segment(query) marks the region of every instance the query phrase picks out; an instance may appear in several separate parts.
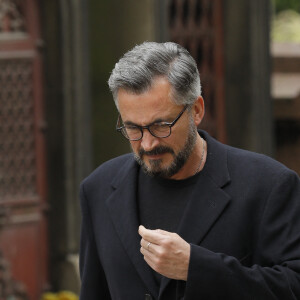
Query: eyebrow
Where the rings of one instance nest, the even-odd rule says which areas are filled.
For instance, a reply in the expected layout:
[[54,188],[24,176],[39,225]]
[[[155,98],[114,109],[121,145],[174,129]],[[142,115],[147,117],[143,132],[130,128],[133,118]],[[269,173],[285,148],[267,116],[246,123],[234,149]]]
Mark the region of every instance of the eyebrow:
[[[157,119],[156,119],[152,122],[146,125],[147,126],[154,125],[152,124],[159,123],[163,122],[170,123],[160,118],[159,118]],[[124,125],[129,125],[133,126],[142,127],[142,126],[137,124],[130,121],[126,121],[122,123],[124,123]]]

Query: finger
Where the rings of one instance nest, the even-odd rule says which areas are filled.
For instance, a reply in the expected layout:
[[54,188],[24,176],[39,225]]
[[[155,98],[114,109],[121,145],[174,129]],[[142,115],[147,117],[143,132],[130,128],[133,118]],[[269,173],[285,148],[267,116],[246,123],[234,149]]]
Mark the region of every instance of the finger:
[[156,229],[155,231],[163,235],[168,235],[169,236],[173,234],[174,233],[170,232],[160,229]]
[[150,230],[141,225],[139,228],[139,233],[141,236],[141,237],[150,242],[156,244],[160,244],[160,241],[168,235],[169,235],[173,234],[159,229],[157,230]]
[[174,233],[166,231],[161,229],[157,229],[153,230],[147,229],[142,225],[141,226],[140,224],[139,229],[138,231],[140,235],[144,234],[148,232],[148,233],[152,232],[153,233],[158,233],[164,235],[171,235]]
[[142,238],[140,244],[142,248],[146,249],[146,250],[151,252],[155,252],[156,249],[158,245],[157,245]]
[[151,258],[146,256],[144,256],[144,259],[149,266],[155,271],[157,272],[155,265],[155,264]]
[[[143,256],[145,261],[146,260],[147,262],[151,262],[152,266],[155,259],[156,255],[155,257],[155,254],[148,250],[143,247],[142,248],[141,246],[140,251]],[[150,249],[151,251],[151,248]]]
[[153,230],[147,229],[143,226],[141,226],[143,225],[139,226],[139,233],[141,237],[145,240],[149,242],[155,243],[156,240],[159,239],[160,236],[158,231],[157,230]]
[[148,251],[143,248],[141,248],[141,252],[146,263],[155,271],[163,275],[159,269],[158,268],[157,263],[157,259],[156,255]]

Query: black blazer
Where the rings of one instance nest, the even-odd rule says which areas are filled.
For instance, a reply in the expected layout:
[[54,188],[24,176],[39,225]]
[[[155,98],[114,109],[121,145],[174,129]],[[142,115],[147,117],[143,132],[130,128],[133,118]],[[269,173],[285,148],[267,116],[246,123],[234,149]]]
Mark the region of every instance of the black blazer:
[[82,283],[80,300],[99,300],[106,299],[123,300],[156,299],[164,300],[183,299],[187,300],[210,299],[228,299],[233,300],[252,299],[259,300],[278,299],[283,300],[300,299],[300,181],[298,175],[272,159],[265,156],[234,148],[221,144],[204,132],[200,132],[208,143],[208,156],[192,201],[187,204],[177,233],[191,244],[191,255],[187,282],[171,280],[163,277],[160,288],[157,287],[151,271],[140,252],[140,237],[138,233],[139,222],[137,212],[136,191],[138,166],[131,153],[104,163],[82,182],[80,194],[82,213],[82,223],[80,257],[80,268]]

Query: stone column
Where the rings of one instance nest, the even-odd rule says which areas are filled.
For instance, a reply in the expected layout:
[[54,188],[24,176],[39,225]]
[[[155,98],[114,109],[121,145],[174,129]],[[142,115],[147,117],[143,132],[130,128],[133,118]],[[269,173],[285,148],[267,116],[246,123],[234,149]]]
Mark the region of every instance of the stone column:
[[224,1],[225,39],[225,67],[226,71],[225,78],[226,107],[227,123],[228,143],[232,145],[247,149],[272,155],[273,147],[272,111],[270,93],[270,64],[269,41],[269,32],[270,12],[269,1],[253,0],[243,0],[239,1],[230,0]]
[[46,77],[45,81],[46,101],[46,113],[48,126],[47,135],[48,168],[49,190],[48,194],[50,210],[49,214],[50,242],[50,281],[55,291],[65,289],[79,293],[78,258],[80,227],[79,190],[80,181],[91,171],[92,167],[90,112],[89,71],[89,55],[87,21],[88,2],[84,0],[49,0],[42,3],[43,18],[43,33],[45,41],[44,53]]

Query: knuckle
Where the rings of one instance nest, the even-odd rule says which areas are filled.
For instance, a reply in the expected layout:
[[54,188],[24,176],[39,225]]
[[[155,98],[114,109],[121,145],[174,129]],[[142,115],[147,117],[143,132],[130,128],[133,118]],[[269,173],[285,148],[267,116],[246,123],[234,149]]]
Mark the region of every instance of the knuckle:
[[167,247],[166,246],[166,242],[167,241],[164,240],[160,241],[160,246],[163,248]]
[[169,242],[169,238],[165,238],[161,241],[161,245],[165,247],[167,247],[168,246],[170,241]]
[[168,237],[164,239],[164,241],[163,239],[161,243],[163,247],[169,249],[173,244],[173,240]]
[[167,251],[164,249],[160,249],[157,254],[157,257],[159,260],[160,261],[166,258],[167,254]]

